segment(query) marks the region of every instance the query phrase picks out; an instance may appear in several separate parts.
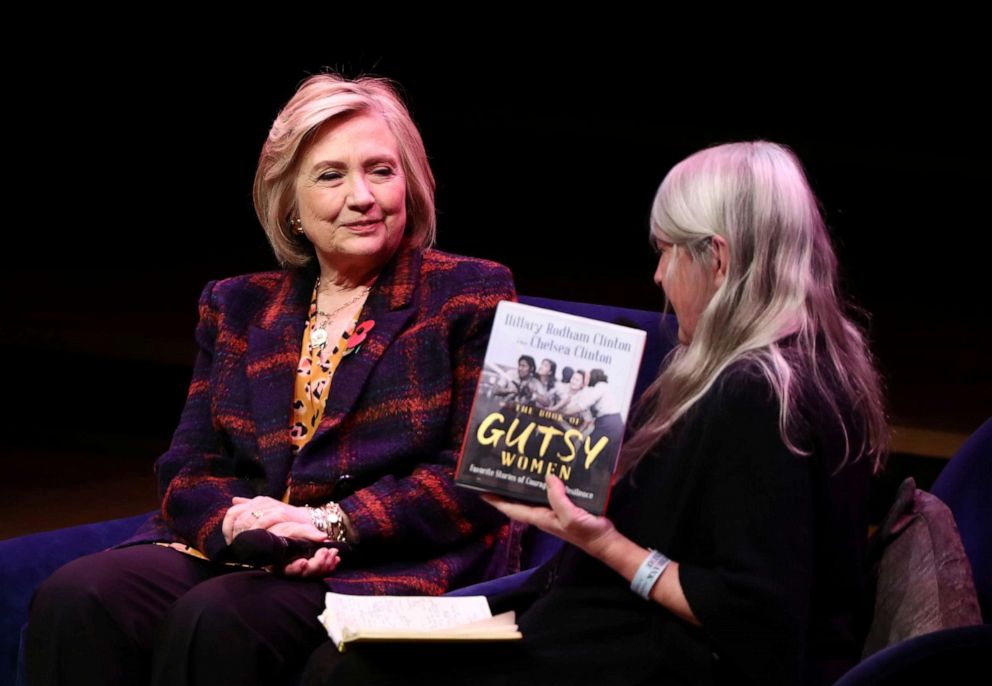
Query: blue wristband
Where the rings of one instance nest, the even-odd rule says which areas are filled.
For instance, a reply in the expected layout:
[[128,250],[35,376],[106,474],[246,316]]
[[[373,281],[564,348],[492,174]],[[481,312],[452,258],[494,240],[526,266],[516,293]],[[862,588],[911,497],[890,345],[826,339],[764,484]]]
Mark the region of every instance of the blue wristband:
[[671,561],[667,556],[653,549],[649,549],[649,554],[639,567],[631,582],[631,590],[646,600],[650,599],[651,590],[665,569]]

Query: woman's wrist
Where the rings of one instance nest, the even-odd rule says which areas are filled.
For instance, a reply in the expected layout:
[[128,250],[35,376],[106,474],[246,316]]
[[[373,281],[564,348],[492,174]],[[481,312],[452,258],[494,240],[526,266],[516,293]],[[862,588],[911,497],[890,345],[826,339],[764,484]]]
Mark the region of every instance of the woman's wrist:
[[320,531],[326,534],[329,540],[341,543],[357,543],[354,530],[347,515],[337,503],[332,500],[321,506],[306,508],[310,516],[312,525]]
[[602,533],[583,547],[587,554],[609,564],[611,559],[617,555],[617,548],[625,541],[630,541],[626,537],[619,533],[619,531],[611,525],[610,528]]
[[342,523],[346,533],[347,540],[351,546],[359,544],[359,535],[352,522],[348,514],[342,509],[341,511]]
[[637,569],[630,584],[631,590],[646,600],[651,600],[651,592],[655,585],[671,562],[667,556],[653,549],[648,548],[649,552]]

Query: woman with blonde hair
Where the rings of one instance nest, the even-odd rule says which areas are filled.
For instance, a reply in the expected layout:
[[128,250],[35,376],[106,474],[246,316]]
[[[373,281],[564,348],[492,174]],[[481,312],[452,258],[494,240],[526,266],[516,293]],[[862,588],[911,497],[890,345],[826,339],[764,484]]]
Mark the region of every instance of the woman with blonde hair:
[[[321,74],[307,79],[277,116],[261,152],[254,185],[255,209],[282,269],[210,282],[202,292],[196,338],[199,349],[187,401],[169,450],[156,463],[162,508],[120,548],[82,558],[63,567],[41,586],[33,601],[27,635],[27,669],[32,684],[266,684],[293,683],[311,650],[327,637],[317,618],[328,590],[359,594],[441,594],[454,587],[514,571],[519,553],[516,528],[469,492],[454,487],[453,474],[497,302],[516,297],[511,274],[503,265],[432,250],[435,232],[434,181],[421,137],[395,88],[386,80]],[[244,561],[266,570],[230,566]]]
[[[887,430],[879,381],[862,334],[849,320],[837,288],[837,264],[818,205],[796,156],[781,145],[761,141],[715,146],[688,157],[669,172],[656,195],[651,218],[651,241],[661,256],[654,277],[678,318],[680,343],[641,402],[621,456],[620,475],[605,517],[596,517],[573,505],[557,477],[547,477],[549,508],[486,498],[509,517],[541,528],[570,542],[514,596],[490,599],[494,609],[516,608],[524,640],[515,646],[471,649],[475,683],[734,684],[828,683],[858,659],[869,476],[887,454]],[[334,675],[377,673],[375,650],[357,651]],[[458,682],[467,675],[459,672],[424,677],[424,682]],[[311,674],[323,658],[323,649],[311,660]],[[461,649],[451,647],[448,665]]]

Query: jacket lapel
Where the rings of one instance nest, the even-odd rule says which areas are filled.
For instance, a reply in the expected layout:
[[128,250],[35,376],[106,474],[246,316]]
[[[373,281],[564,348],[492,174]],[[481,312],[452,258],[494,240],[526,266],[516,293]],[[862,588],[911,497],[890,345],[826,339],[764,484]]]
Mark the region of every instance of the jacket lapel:
[[307,271],[290,271],[276,286],[274,292],[268,294],[269,303],[247,328],[246,373],[251,414],[254,422],[260,459],[264,464],[270,493],[282,494],[292,461],[289,433],[292,415],[292,406],[296,375],[308,307],[316,275]]
[[377,365],[392,342],[404,328],[415,312],[412,301],[422,260],[421,251],[404,243],[374,284],[358,321],[374,320],[375,324],[358,351],[350,354],[343,359],[333,377],[323,416],[313,437],[302,452],[306,451],[329,432],[336,428],[353,409],[372,371]]

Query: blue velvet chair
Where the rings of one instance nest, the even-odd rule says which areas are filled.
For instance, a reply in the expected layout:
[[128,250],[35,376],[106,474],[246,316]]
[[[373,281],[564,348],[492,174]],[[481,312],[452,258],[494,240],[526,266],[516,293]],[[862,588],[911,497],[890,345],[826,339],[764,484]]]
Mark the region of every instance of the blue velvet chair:
[[921,683],[987,683],[992,655],[992,509],[992,420],[989,419],[962,445],[942,471],[932,488],[932,493],[949,507],[954,517],[970,564],[984,624],[950,628],[921,635],[889,646],[865,659],[836,682],[836,686],[890,686]]
[[15,682],[14,676],[18,671],[22,628],[26,623],[29,603],[37,586],[61,566],[79,557],[108,548],[130,537],[152,513],[146,513],[136,516],[24,536],[0,541],[0,684],[26,683],[22,678]]
[[[78,557],[111,547],[128,538],[151,513],[145,513],[137,516],[20,537],[0,542],[0,683],[24,683],[23,674],[18,674],[18,668],[23,666],[23,659],[19,659],[22,629],[26,622],[29,602],[37,586],[61,566]],[[655,312],[522,296],[523,303],[642,329],[647,333],[646,346],[635,389],[635,398],[639,396],[656,375],[662,361],[675,342],[676,327],[674,317]],[[512,588],[520,583],[534,568],[553,555],[561,545],[560,541],[540,531],[528,531],[524,538],[523,572],[455,592],[460,595],[491,593]],[[20,681],[13,681],[16,673]]]
[[990,651],[992,647],[992,625],[987,624],[954,628],[922,635],[891,646],[865,659],[836,682],[834,686],[906,686],[912,684],[926,684],[935,686],[939,684],[972,684],[985,683],[989,677]]
[[941,472],[930,490],[952,510],[966,552],[971,565],[980,607],[985,624],[992,624],[992,418],[985,421],[966,441]]

